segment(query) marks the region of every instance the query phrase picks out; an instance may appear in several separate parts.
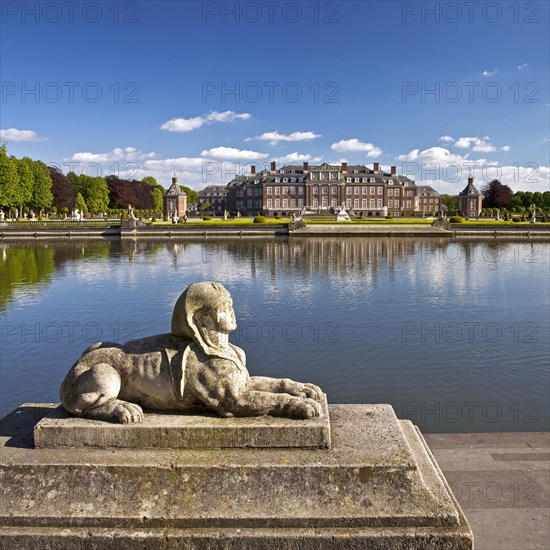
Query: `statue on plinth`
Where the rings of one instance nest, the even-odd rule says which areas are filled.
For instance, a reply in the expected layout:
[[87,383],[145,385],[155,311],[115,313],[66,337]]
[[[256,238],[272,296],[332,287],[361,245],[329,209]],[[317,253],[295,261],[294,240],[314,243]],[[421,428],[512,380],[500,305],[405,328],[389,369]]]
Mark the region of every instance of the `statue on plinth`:
[[248,375],[244,350],[228,342],[228,336],[237,326],[230,293],[220,283],[203,282],[192,284],[184,291],[175,304],[170,333],[129,341],[124,344],[110,343],[96,343],[88,348],[70,370],[59,389],[63,407],[72,414],[88,418],[123,423],[143,422],[143,409],[162,411],[193,411],[199,409],[214,411],[222,417],[267,415],[301,419],[313,418],[321,414],[322,389],[313,384],[303,384],[291,380]]
[[341,207],[336,219],[338,221],[351,221],[351,219],[345,208],[345,204],[343,202],[341,206]]

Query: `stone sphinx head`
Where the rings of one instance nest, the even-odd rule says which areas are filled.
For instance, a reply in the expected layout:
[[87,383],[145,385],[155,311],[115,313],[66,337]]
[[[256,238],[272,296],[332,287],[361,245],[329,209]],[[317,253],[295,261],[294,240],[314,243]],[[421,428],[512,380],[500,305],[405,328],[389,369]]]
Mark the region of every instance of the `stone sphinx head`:
[[205,354],[212,356],[227,357],[227,344],[228,334],[236,329],[236,320],[230,293],[220,283],[210,282],[193,283],[184,291],[175,304],[172,320],[171,330],[172,334],[193,340]]

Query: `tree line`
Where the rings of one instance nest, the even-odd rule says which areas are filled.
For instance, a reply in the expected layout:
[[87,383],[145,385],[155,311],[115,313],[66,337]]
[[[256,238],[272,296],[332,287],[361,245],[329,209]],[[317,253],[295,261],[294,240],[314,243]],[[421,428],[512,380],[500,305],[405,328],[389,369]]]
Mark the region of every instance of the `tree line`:
[[[115,176],[97,177],[71,172],[65,175],[58,167],[48,166],[40,161],[36,161],[28,157],[18,158],[7,154],[6,146],[2,144],[0,148],[0,207],[8,217],[22,217],[32,211],[37,216],[66,215],[76,209],[82,212],[94,215],[111,214],[118,214],[130,205],[137,211],[146,211],[151,214],[163,212],[163,197],[167,190],[151,176],[146,176],[141,181],[124,179]],[[197,192],[185,186],[181,186],[188,196],[188,202],[196,201]]]
[[[483,196],[483,213],[489,214],[496,210],[522,213],[531,212],[534,205],[539,212],[550,213],[550,191],[539,192],[521,191],[514,192],[508,185],[503,184],[498,180],[493,180],[480,189]],[[458,213],[459,209],[459,195],[454,195],[442,194],[440,197],[443,204],[448,208],[451,213]]]

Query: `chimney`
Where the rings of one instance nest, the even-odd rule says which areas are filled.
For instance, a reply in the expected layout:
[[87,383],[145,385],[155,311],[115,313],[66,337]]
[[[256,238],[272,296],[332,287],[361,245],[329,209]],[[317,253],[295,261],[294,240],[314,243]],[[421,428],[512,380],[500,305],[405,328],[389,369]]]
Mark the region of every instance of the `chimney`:
[[342,162],[342,167],[341,165],[342,172],[347,172],[347,162]]
[[305,162],[304,160],[303,165],[303,171],[305,172],[309,170],[309,166],[308,162]]
[[392,176],[396,176],[396,166],[391,166],[391,174]]
[[472,177],[468,177],[468,184],[473,184],[473,182],[474,178]]
[[277,162],[273,161],[271,163],[271,172],[275,172],[276,170],[276,163]]
[[374,172],[378,172],[379,170],[379,163],[377,162],[376,161],[373,165]]
[[251,169],[251,175],[255,175],[256,171],[256,167],[255,165],[251,165],[250,171]]

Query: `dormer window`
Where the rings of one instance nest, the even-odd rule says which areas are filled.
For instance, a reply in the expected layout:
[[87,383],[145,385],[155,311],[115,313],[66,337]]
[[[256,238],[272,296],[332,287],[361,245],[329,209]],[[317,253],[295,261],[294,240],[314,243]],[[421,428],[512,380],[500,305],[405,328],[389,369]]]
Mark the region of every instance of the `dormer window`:
[[280,183],[280,178],[278,177],[276,177],[275,180],[276,183]]
[[389,179],[387,183],[389,184],[387,185],[393,185],[394,183],[395,182],[391,179]]
[[346,180],[347,183],[351,183],[352,180],[351,177],[347,177]]
[[288,178],[286,177],[284,178],[283,179],[283,183],[288,183]]
[[374,177],[370,177],[369,179],[369,183],[375,183],[375,179]]
[[291,183],[296,183],[296,178],[294,177],[290,179]]
[[[360,179],[357,177],[355,177],[354,180],[355,183],[359,183]],[[357,172],[356,170],[355,172]]]

